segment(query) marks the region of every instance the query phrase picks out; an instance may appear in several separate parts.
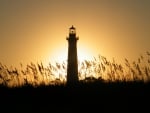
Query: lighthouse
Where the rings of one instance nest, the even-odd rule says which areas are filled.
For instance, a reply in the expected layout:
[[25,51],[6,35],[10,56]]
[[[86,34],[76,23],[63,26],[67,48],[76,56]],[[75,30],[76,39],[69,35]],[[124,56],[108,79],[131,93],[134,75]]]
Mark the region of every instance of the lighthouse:
[[70,85],[76,84],[78,81],[78,64],[77,49],[77,40],[80,38],[76,37],[76,30],[74,26],[72,25],[73,26],[69,28],[69,37],[66,38],[68,42],[68,56],[67,71],[67,84]]

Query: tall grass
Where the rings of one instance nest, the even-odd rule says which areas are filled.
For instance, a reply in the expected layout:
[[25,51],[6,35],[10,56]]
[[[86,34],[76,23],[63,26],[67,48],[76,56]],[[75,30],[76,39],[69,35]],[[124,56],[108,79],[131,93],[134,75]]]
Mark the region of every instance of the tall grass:
[[18,86],[29,85],[35,86],[42,85],[47,85],[64,84],[66,80],[65,81],[66,77],[63,77],[62,73],[66,73],[66,64],[60,64],[56,63],[54,66],[49,63],[50,64],[46,67],[43,66],[43,63],[39,63],[35,64],[31,62],[30,64],[27,64],[24,68],[23,64],[20,64],[20,69],[13,67],[8,68],[7,66],[3,65],[0,62],[0,84],[10,87],[14,87]]
[[[99,55],[97,58],[93,58],[93,60],[86,60],[82,62],[78,62],[79,68],[79,79],[86,82],[87,81],[94,81],[115,82],[123,82],[134,81],[149,82],[150,80],[150,53],[148,52],[147,51],[145,56],[141,56],[135,61],[131,62],[127,59],[126,58],[124,64],[120,64],[116,63],[114,59],[111,61],[107,60],[107,58],[103,56]],[[25,85],[39,86],[40,85],[49,85],[64,84],[66,83],[66,79],[67,71],[66,73],[67,67],[67,62],[59,63],[54,64],[56,65],[52,65],[50,62],[48,66],[43,66],[43,62],[35,64],[31,62],[31,63],[26,65],[20,64],[20,69],[18,69],[14,67],[8,67],[0,63],[0,84],[5,86],[12,87],[17,87]]]

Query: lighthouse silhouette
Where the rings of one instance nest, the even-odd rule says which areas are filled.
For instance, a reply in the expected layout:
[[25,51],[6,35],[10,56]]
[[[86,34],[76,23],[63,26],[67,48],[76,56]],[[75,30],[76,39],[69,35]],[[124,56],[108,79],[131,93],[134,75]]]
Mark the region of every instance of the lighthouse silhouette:
[[77,50],[77,40],[80,38],[76,37],[76,30],[74,26],[72,25],[73,26],[69,28],[69,37],[65,38],[68,40],[68,57],[67,72],[67,84],[69,85],[73,85],[77,83],[78,83],[78,65]]

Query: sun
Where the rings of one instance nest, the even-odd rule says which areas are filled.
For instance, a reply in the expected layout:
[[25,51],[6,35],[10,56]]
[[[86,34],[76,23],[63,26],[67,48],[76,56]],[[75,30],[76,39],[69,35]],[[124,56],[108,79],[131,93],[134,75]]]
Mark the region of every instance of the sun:
[[[54,51],[53,54],[50,55],[50,59],[49,57],[51,63],[54,64],[57,62],[60,63],[66,62],[68,57],[68,48],[66,47],[59,47],[61,48],[56,48],[58,49]],[[91,60],[93,57],[91,53],[88,48],[84,48],[83,46],[78,46],[77,51],[78,61],[81,62],[85,61],[86,60]]]
[[92,59],[92,55],[91,55],[89,50],[85,48],[79,48],[78,51],[78,61],[81,62],[82,62],[86,60],[91,60]]

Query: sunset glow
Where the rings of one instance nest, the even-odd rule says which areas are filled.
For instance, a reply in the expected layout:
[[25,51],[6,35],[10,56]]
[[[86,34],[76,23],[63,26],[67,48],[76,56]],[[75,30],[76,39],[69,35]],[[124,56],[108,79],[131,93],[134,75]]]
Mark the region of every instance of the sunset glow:
[[150,41],[150,22],[149,24],[150,16],[150,6],[149,8],[150,2],[148,1],[141,1],[137,0],[136,2],[130,1],[110,0],[106,1],[102,0],[86,0],[86,2],[81,0],[72,1],[68,0],[62,1],[64,0],[35,1],[17,0],[8,2],[4,1],[0,1],[0,6],[1,8],[0,13],[1,17],[0,22],[0,62],[9,66],[18,66],[20,62],[27,64],[32,61],[36,63],[41,61],[47,64],[50,62],[57,62],[62,61],[67,59],[67,54],[68,44],[66,38],[68,35],[70,26],[73,25],[76,27],[76,32],[79,39],[77,44],[78,54],[78,60],[90,59],[96,57],[100,54],[110,59],[115,58],[119,62],[127,58],[131,60],[136,59],[139,55],[143,54],[150,49],[149,43]]
[[0,98],[1,96],[0,103],[1,111],[10,113],[33,112],[59,113],[83,113],[96,112],[125,113],[135,112],[147,113],[144,111],[150,111],[149,103],[150,101],[150,32],[150,0],[0,0]]

